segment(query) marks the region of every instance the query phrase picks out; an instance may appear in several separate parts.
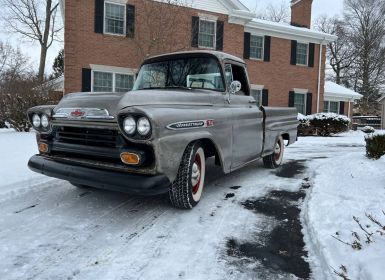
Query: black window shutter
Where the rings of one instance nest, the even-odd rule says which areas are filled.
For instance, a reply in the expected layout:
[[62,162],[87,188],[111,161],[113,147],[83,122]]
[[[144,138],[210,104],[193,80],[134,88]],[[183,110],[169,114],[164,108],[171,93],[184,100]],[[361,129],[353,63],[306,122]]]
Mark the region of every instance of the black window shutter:
[[82,71],[82,92],[91,92],[91,69],[83,68]]
[[250,42],[251,34],[247,32],[245,32],[244,35],[244,57],[245,59],[249,59],[250,57]]
[[293,40],[292,42],[291,40],[291,65],[296,65],[297,63],[297,41]]
[[95,0],[95,33],[103,33],[104,31],[104,0]]
[[192,47],[198,47],[199,41],[199,17],[193,16],[192,19]]
[[271,41],[271,37],[269,36],[265,36],[264,39],[264,61],[266,61],[266,62],[270,61],[270,57]]
[[312,93],[307,93],[306,104],[306,115],[311,115],[312,113]]
[[344,109],[345,102],[341,101],[340,104],[340,110],[339,111],[340,115],[344,115],[345,113],[345,107]]
[[262,106],[268,106],[268,89],[263,89],[262,92]]
[[314,67],[315,51],[315,45],[314,43],[310,43],[309,46],[309,57],[308,66],[310,67]]
[[216,39],[216,50],[219,51],[223,51],[224,37],[224,22],[222,21],[217,21]]
[[294,107],[295,96],[295,92],[294,91],[290,91],[289,94],[289,98],[288,107]]
[[131,5],[126,5],[126,36],[130,38],[134,38],[135,36],[135,6]]

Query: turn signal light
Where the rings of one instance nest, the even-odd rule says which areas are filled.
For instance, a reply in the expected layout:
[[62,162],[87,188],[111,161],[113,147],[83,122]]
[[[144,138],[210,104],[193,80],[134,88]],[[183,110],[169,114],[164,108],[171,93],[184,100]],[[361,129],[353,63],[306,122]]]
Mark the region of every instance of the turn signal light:
[[139,165],[140,161],[140,156],[136,154],[127,152],[122,152],[120,156],[123,163],[127,164],[128,165]]
[[39,143],[38,146],[39,151],[42,153],[48,153],[49,148],[47,144],[43,143]]

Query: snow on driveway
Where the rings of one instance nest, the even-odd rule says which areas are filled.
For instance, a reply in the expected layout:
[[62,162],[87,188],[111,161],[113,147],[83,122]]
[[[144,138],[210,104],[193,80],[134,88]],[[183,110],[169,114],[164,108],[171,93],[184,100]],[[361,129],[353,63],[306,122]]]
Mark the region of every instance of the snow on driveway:
[[[277,171],[267,170],[258,162],[230,175],[223,175],[211,161],[203,199],[193,211],[182,211],[171,208],[165,196],[146,198],[92,189],[79,189],[64,181],[46,178],[30,173],[26,167],[28,157],[36,151],[33,134],[16,134],[3,131],[0,135],[1,152],[4,156],[1,161],[0,202],[0,272],[3,279],[295,279],[304,275],[315,279],[332,278],[324,257],[331,242],[336,246],[346,246],[326,239],[315,243],[316,238],[324,238],[322,232],[315,234],[314,230],[326,225],[318,222],[314,206],[322,196],[317,194],[318,182],[324,182],[317,174],[323,166],[330,167],[335,158],[341,158],[352,153],[364,161],[363,134],[354,134],[330,138],[301,138],[299,142],[287,149],[285,166]],[[25,189],[21,192],[11,192],[11,186]],[[306,225],[304,230],[298,222],[301,208],[301,219]],[[331,231],[340,230],[332,224],[327,224]],[[333,257],[336,268],[340,266],[338,257]],[[3,143],[12,143],[13,150],[9,150]],[[303,249],[302,232],[305,236],[306,245]],[[302,258],[308,254],[310,265]],[[27,179],[34,179],[34,184],[28,183]],[[280,241],[287,231],[289,236]],[[357,208],[357,215],[363,214]]]

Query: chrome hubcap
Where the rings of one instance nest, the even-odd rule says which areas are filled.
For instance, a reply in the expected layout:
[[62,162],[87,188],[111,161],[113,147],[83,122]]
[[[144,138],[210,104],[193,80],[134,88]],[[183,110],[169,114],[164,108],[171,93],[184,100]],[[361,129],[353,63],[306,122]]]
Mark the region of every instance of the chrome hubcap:
[[192,173],[191,180],[192,186],[196,186],[199,182],[200,181],[201,173],[200,168],[197,162],[194,162],[192,169]]
[[277,144],[276,142],[275,151],[274,149],[275,159],[278,160],[279,160],[281,153],[281,146],[279,142]]

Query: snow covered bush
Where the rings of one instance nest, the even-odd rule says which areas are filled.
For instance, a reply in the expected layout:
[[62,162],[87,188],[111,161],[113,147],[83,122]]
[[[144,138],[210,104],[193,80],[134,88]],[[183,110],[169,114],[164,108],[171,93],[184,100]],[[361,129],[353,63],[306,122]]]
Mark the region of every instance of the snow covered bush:
[[376,130],[372,127],[370,126],[366,126],[363,128],[362,129],[363,132],[368,134],[376,132],[374,131]]
[[299,114],[298,119],[300,121],[299,130],[299,135],[310,135],[329,136],[332,134],[340,133],[348,130],[350,122],[350,119],[345,116],[332,113],[321,113],[313,115],[305,116]]
[[385,153],[385,132],[380,132],[372,134],[371,134],[365,137],[366,145],[366,154],[368,158],[377,159],[381,158]]

